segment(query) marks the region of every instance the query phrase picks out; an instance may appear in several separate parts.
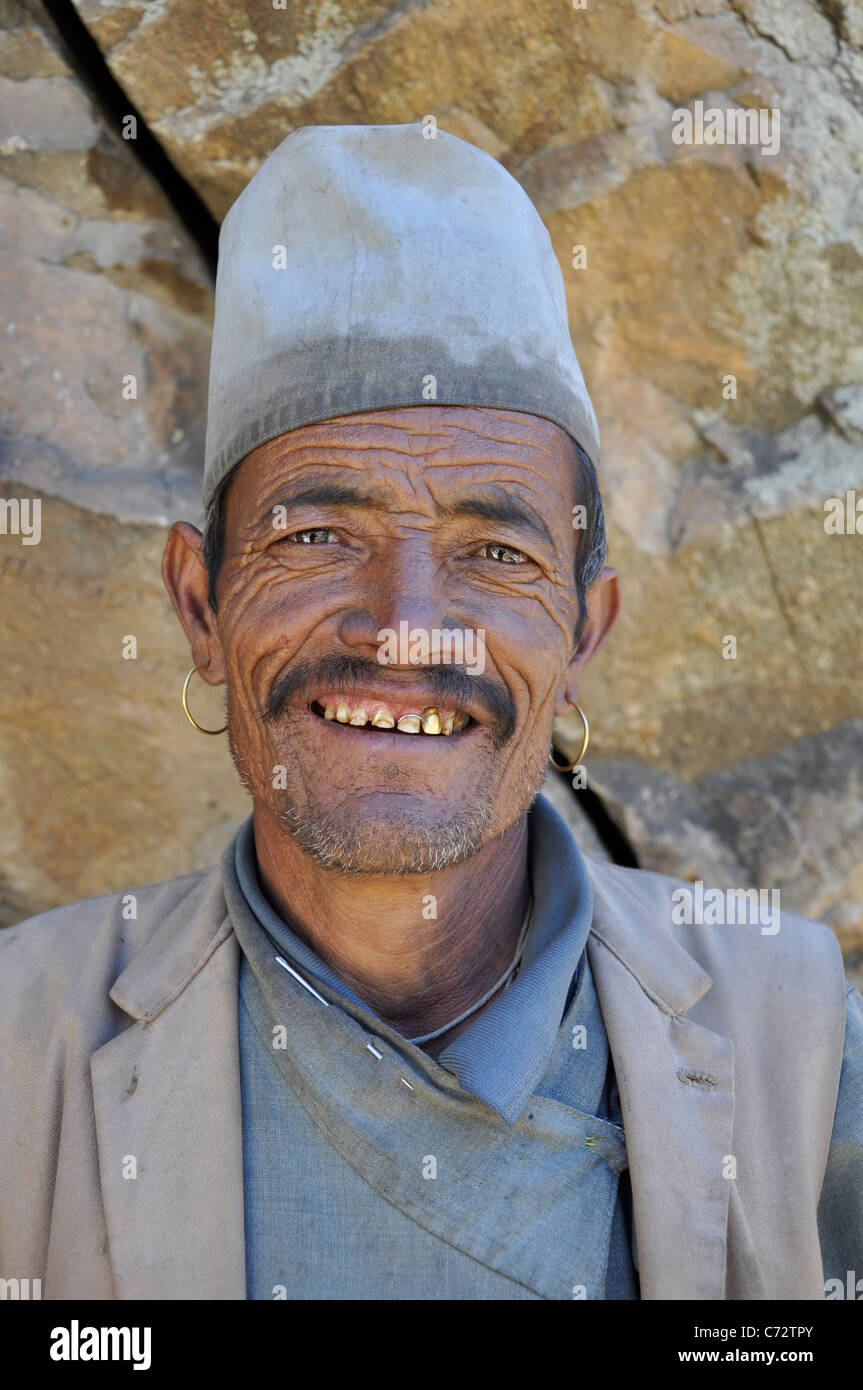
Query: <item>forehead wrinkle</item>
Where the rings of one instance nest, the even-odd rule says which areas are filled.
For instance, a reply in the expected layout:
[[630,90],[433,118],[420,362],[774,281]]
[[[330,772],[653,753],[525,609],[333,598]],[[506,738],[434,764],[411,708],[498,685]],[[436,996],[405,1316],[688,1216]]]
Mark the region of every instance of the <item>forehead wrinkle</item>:
[[[462,406],[441,404],[428,406],[415,411],[410,408],[404,421],[399,421],[398,425],[412,433],[423,433],[427,435],[467,433],[505,442],[515,440],[528,443],[539,435],[549,436],[557,442],[570,440],[567,432],[545,417],[525,411],[510,411],[500,407]],[[538,448],[548,449],[545,444],[537,444]]]
[[[468,471],[474,474],[491,475],[488,481],[477,479],[476,485],[485,487],[492,485],[511,490],[525,499],[531,498],[536,511],[540,516],[551,510],[555,517],[569,511],[569,498],[573,495],[571,470],[567,470],[566,475],[561,480],[550,475],[550,471],[540,458],[525,458],[523,448],[514,457],[512,451],[506,456],[490,457],[486,450],[478,458],[464,455],[428,458],[427,465],[429,474],[443,469]],[[560,503],[561,493],[566,493],[565,506]],[[434,480],[428,478],[430,486]]]
[[[373,451],[401,446],[401,451],[406,453],[405,440],[407,435],[428,433],[397,424],[371,423],[350,423],[350,417],[343,420],[338,418],[286,433],[269,442],[269,446],[261,446],[267,457],[275,461],[290,455],[302,457],[305,453],[342,451],[349,453]],[[312,432],[317,431],[317,438]]]
[[[293,432],[277,437],[278,448],[263,446],[259,464],[267,474],[281,463],[289,463],[291,471],[319,463],[320,455],[325,454],[332,466],[365,471],[369,454],[377,454],[380,463],[392,467],[395,460],[421,460],[429,466],[510,466],[514,463],[549,481],[541,460],[554,458],[556,451],[534,437],[501,437],[500,434],[443,422],[440,430],[421,426],[418,420],[405,425],[386,427],[374,426],[379,438],[370,440],[357,437],[358,429],[348,427],[333,439],[332,422],[327,422],[327,434],[319,438],[296,439]],[[285,482],[281,481],[266,490],[273,497]],[[411,486],[416,492],[416,482],[411,478]],[[501,450],[494,458],[496,445]],[[526,459],[525,453],[535,455]]]
[[434,432],[426,434],[424,439],[440,441],[434,447],[434,452],[461,455],[466,461],[476,459],[490,463],[526,462],[526,455],[539,455],[550,460],[558,452],[533,438],[511,437],[479,431],[460,430],[443,433]]
[[[429,461],[429,469],[483,469],[492,471],[492,482],[502,487],[525,489],[538,496],[547,492],[550,487],[556,496],[558,491],[555,480],[549,477],[548,472],[539,461],[510,457],[498,459],[485,458],[465,460],[456,458],[434,459]],[[568,473],[563,480],[566,485],[570,481]]]
[[[342,448],[349,450],[366,450],[387,447],[388,438],[398,441],[417,438],[457,441],[459,435],[467,435],[482,441],[520,445],[548,455],[561,452],[561,445],[571,449],[571,441],[564,430],[542,416],[480,407],[452,407],[438,405],[404,408],[404,418],[385,420],[379,417],[392,413],[388,411],[359,413],[355,415],[335,417],[277,436],[259,447],[264,457],[277,458],[285,453]],[[363,442],[369,431],[378,437],[370,443]],[[446,418],[447,413],[458,410],[457,418]]]
[[[497,415],[480,412],[483,418],[474,425],[469,422],[441,422],[442,431],[447,431],[451,437],[460,434],[466,434],[482,441],[516,445],[550,455],[560,451],[558,446],[571,446],[570,437],[559,427],[542,417],[523,414],[515,412],[502,418]],[[552,443],[545,442],[541,435],[546,435],[553,430]],[[430,435],[438,431],[427,431]]]

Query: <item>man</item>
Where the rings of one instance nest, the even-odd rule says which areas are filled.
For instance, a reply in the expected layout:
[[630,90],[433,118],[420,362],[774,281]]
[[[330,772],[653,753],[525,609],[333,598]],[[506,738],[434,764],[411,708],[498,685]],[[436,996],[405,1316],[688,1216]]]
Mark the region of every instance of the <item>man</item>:
[[0,997],[0,1254],[5,1278],[42,1278],[46,1298],[456,1299],[823,1298],[825,1280],[860,1267],[860,997],[846,994],[838,945],[828,928],[785,914],[772,926],[679,925],[673,879],[584,861],[568,828],[539,793],[556,718],[577,702],[579,674],[605,641],[618,609],[617,575],[605,566],[596,420],[569,338],[563,284],[547,233],[524,192],[491,157],[443,132],[400,126],[300,128],[276,149],[229,212],[221,234],[204,486],[206,533],[177,522],[166,546],[163,575],[193,653],[182,702],[194,724],[192,675],[226,689],[230,751],[254,809],[216,868],[49,912],[4,934]]

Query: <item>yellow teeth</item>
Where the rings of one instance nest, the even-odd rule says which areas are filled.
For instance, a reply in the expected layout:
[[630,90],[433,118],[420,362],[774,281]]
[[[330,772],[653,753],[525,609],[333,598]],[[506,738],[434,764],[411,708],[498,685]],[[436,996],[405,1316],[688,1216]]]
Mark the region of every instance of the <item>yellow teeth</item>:
[[437,706],[428,706],[420,713],[410,712],[403,715],[396,721],[387,708],[370,706],[375,711],[371,715],[366,705],[352,706],[346,699],[338,699],[334,702],[324,702],[323,715],[327,719],[361,728],[369,724],[380,729],[391,729],[395,727],[400,731],[408,734],[449,735],[466,727],[470,721],[465,712],[441,714]]
[[421,722],[422,729],[425,734],[436,735],[441,733],[441,722],[439,713],[436,707],[428,707],[422,711]]

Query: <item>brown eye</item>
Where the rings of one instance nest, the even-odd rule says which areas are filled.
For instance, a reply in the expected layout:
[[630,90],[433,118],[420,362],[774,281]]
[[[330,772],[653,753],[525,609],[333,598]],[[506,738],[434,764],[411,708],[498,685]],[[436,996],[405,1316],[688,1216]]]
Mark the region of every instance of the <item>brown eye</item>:
[[498,543],[491,543],[482,547],[480,554],[485,558],[490,558],[505,564],[519,564],[525,562],[525,557],[522,552]]
[[334,534],[327,528],[310,528],[291,534],[290,539],[297,544],[314,545],[326,543],[326,538]]

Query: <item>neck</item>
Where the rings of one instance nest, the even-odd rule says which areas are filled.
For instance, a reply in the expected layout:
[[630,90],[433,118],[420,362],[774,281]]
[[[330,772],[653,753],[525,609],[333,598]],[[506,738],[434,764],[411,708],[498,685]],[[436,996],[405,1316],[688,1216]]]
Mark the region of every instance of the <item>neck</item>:
[[[481,998],[512,962],[529,899],[526,817],[463,863],[440,873],[397,877],[378,875],[345,875],[309,859],[270,815],[255,806],[254,831],[261,889],[277,913],[381,1019],[407,1038],[435,1031]],[[477,1014],[422,1047],[434,1057],[474,1020]]]

